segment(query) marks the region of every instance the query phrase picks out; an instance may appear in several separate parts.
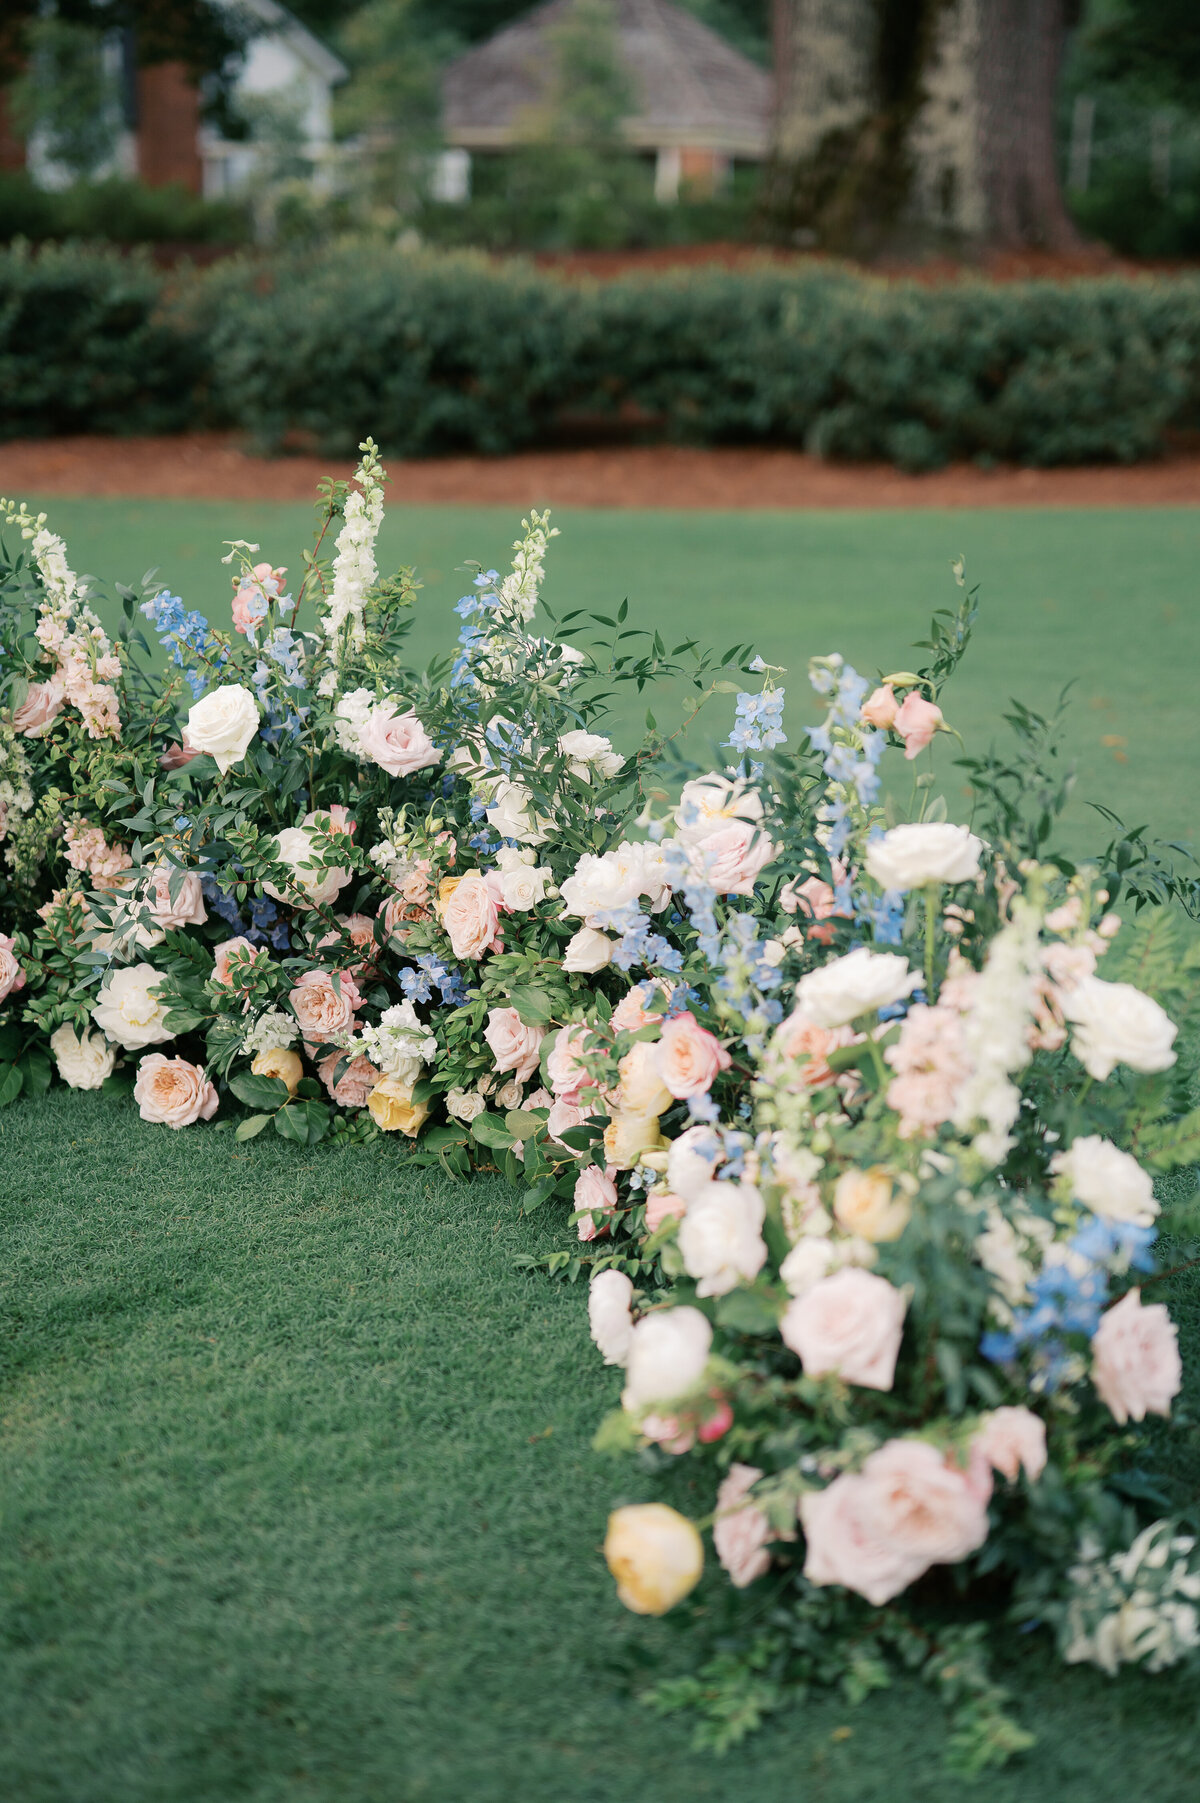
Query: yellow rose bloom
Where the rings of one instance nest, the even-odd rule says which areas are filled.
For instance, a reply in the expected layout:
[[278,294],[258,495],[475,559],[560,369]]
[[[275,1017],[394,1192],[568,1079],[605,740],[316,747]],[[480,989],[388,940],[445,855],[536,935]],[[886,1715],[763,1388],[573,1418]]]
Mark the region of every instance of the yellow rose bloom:
[[618,1599],[633,1613],[663,1615],[692,1590],[702,1574],[704,1560],[703,1543],[693,1523],[665,1504],[653,1503],[623,1507],[610,1514],[604,1548],[606,1561],[617,1584]]
[[253,1074],[280,1079],[286,1083],[290,1097],[294,1095],[303,1074],[302,1060],[296,1052],[282,1047],[277,1047],[256,1053],[250,1067]]
[[851,1169],[842,1173],[835,1187],[833,1213],[843,1231],[874,1243],[898,1239],[910,1219],[911,1205],[906,1195],[894,1193],[892,1179],[883,1168],[876,1166],[867,1170]]
[[412,1102],[414,1085],[389,1076],[384,1078],[375,1086],[367,1100],[368,1110],[379,1127],[386,1132],[399,1131],[415,1139],[429,1114],[428,1104]]

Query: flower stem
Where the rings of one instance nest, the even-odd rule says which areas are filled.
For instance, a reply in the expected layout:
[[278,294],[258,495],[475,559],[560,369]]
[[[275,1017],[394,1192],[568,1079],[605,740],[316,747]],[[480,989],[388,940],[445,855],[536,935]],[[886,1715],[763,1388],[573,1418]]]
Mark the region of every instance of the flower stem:
[[935,943],[939,887],[935,882],[925,886],[925,950],[924,965],[926,998],[931,1006],[936,1000]]

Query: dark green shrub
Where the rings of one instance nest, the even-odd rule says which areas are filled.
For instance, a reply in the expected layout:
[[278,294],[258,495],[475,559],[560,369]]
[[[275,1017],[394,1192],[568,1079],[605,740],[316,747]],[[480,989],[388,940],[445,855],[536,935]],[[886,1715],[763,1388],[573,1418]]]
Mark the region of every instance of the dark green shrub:
[[204,200],[177,183],[153,188],[135,180],[113,177],[94,182],[79,182],[53,193],[37,187],[24,173],[0,173],[0,238],[8,242],[19,237],[33,241],[79,239],[122,243],[241,244],[250,236],[247,210],[236,202]]

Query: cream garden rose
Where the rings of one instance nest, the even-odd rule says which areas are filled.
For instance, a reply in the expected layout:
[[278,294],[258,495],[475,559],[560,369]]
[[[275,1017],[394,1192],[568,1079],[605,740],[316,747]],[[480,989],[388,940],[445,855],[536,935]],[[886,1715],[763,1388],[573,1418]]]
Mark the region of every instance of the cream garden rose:
[[1104,1082],[1119,1062],[1138,1073],[1151,1074],[1170,1068],[1177,1060],[1173,1045],[1178,1029],[1156,1001],[1133,986],[1086,975],[1062,996],[1063,1012],[1072,1024],[1071,1048],[1091,1077]]
[[622,1507],[610,1514],[605,1543],[605,1559],[617,1583],[618,1599],[633,1613],[663,1615],[692,1590],[702,1574],[704,1557],[702,1541],[694,1525],[665,1504],[652,1503]]
[[168,1058],[160,1053],[152,1053],[141,1059],[133,1092],[142,1120],[178,1129],[211,1118],[217,1109],[219,1099],[215,1088],[202,1069],[180,1057]]
[[867,872],[884,890],[905,892],[929,884],[957,884],[972,880],[980,874],[981,841],[966,828],[946,822],[924,822],[896,826],[868,843],[865,860]]
[[697,1280],[697,1294],[702,1297],[723,1295],[743,1281],[751,1282],[766,1261],[767,1249],[761,1235],[766,1211],[758,1188],[745,1182],[709,1182],[691,1198],[676,1240],[688,1274]]
[[60,1026],[50,1037],[49,1044],[60,1077],[72,1088],[84,1090],[99,1089],[114,1070],[116,1058],[114,1047],[98,1032],[77,1033],[70,1023]]
[[192,751],[211,754],[222,775],[243,759],[259,728],[260,714],[253,692],[239,684],[227,684],[218,687],[193,705],[189,712],[185,732],[186,743]]
[[1056,1154],[1051,1161],[1050,1170],[1065,1180],[1073,1197],[1104,1219],[1146,1227],[1151,1226],[1159,1213],[1159,1204],[1154,1196],[1152,1178],[1132,1156],[1097,1134],[1075,1139],[1067,1151]]
[[164,1024],[166,1010],[157,999],[157,990],[164,980],[162,974],[147,962],[111,972],[102,985],[97,1002],[92,1009],[93,1020],[102,1033],[126,1050],[139,1050],[147,1046],[167,1042],[175,1036]]
[[627,1273],[611,1268],[595,1273],[590,1281],[588,1306],[590,1331],[593,1340],[607,1365],[624,1366],[628,1358],[634,1327],[632,1312],[633,1284]]
[[563,972],[582,974],[591,974],[608,966],[611,961],[614,941],[604,933],[584,925],[576,932],[566,946],[563,959]]
[[903,1192],[897,1192],[888,1173],[877,1166],[868,1170],[850,1169],[841,1173],[834,1188],[833,1215],[843,1231],[875,1243],[887,1242],[899,1238],[910,1219],[911,1204]]
[[673,1094],[662,1078],[657,1045],[642,1041],[636,1043],[619,1062],[618,1108],[623,1112],[635,1115],[658,1117],[672,1105]]
[[256,1052],[251,1063],[251,1074],[278,1079],[285,1083],[290,1096],[294,1096],[303,1075],[303,1062],[297,1053],[285,1047],[274,1047]]
[[796,986],[797,1007],[814,1025],[827,1029],[841,1027],[892,1004],[911,994],[921,981],[920,973],[910,970],[907,959],[899,954],[875,952],[861,946],[802,977]]
[[632,1413],[674,1402],[695,1390],[704,1375],[714,1332],[706,1316],[695,1308],[684,1306],[654,1311],[640,1319],[632,1328],[626,1359],[626,1382],[621,1405]]
[[905,1296],[879,1275],[849,1265],[819,1280],[789,1304],[780,1322],[780,1333],[786,1345],[799,1356],[807,1377],[836,1375],[862,1387],[886,1392],[892,1388],[907,1307]]

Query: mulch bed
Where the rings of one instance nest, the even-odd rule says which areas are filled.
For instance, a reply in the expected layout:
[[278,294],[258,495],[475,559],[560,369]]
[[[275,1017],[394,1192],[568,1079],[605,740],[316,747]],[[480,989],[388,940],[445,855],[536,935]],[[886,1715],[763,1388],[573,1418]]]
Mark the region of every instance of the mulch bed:
[[[961,465],[926,474],[906,474],[887,464],[836,465],[784,448],[692,448],[663,445],[534,452],[493,459],[471,456],[419,461],[388,460],[393,504],[429,504],[707,509],[812,508],[1102,507],[1200,505],[1200,455],[1191,452],[1136,466],[1042,470]],[[200,433],[175,437],[135,438],[72,437],[0,444],[0,493],[24,497],[87,496],[282,501],[312,500],[321,476],[349,477],[353,464],[304,455],[267,459],[249,454],[232,434]]]

